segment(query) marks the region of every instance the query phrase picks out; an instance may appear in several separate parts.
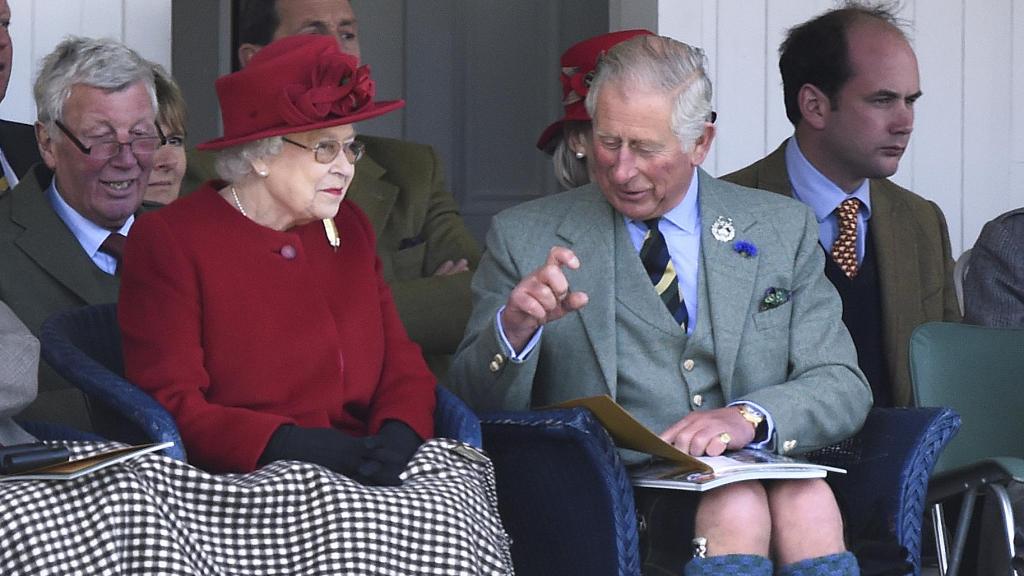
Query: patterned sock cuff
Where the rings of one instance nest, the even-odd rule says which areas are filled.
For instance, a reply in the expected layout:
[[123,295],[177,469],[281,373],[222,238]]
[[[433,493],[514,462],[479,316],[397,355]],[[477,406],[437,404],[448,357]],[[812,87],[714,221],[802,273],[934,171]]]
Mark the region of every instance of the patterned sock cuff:
[[771,576],[773,571],[772,562],[767,558],[762,556],[742,554],[731,554],[727,555],[713,556],[703,558],[695,558],[688,562],[684,570],[684,576],[717,576],[739,574],[750,576]]
[[812,558],[786,565],[779,569],[778,576],[860,576],[860,570],[856,559],[852,553],[848,552]]

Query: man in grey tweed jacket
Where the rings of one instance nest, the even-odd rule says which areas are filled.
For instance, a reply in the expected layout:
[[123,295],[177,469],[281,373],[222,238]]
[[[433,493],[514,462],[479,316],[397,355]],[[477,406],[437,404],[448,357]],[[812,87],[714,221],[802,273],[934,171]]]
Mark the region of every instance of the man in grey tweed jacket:
[[[792,455],[834,443],[858,431],[871,404],[871,395],[842,318],[839,296],[822,273],[824,265],[813,214],[799,202],[715,180],[699,168],[712,141],[711,93],[702,51],[664,37],[640,36],[614,47],[604,57],[587,98],[595,132],[587,150],[593,184],[522,205],[496,216],[488,236],[487,249],[473,281],[474,307],[465,337],[453,361],[449,384],[477,410],[524,409],[583,396],[607,393],[668,442],[693,455],[712,455],[752,445]],[[839,567],[835,574],[856,574],[856,561],[844,548],[840,513],[828,485],[821,480],[734,483],[703,494],[696,511],[695,534],[708,538],[707,557],[688,562],[687,574],[772,574],[772,558],[790,574],[809,574],[825,565]],[[681,326],[657,292],[638,252],[647,253],[647,229],[664,236],[687,319]]]

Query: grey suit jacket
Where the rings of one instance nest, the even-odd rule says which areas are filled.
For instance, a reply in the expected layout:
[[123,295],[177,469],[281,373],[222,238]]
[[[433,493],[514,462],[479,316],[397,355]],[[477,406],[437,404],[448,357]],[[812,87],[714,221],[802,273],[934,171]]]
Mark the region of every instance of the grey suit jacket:
[[[808,209],[798,203],[721,182],[699,170],[699,207],[702,221],[700,288],[697,334],[710,335],[714,367],[710,372],[711,384],[721,390],[722,404],[741,399],[752,401],[770,411],[776,424],[776,450],[800,452],[832,443],[858,430],[871,404],[871,393],[857,365],[852,340],[842,323],[839,296],[823,274],[823,253],[818,247],[816,222]],[[679,362],[650,350],[621,353],[616,344],[621,327],[615,314],[618,303],[630,307],[629,281],[616,266],[614,230],[621,219],[594,184],[521,205],[497,215],[488,236],[486,250],[473,282],[474,306],[467,333],[455,357],[449,377],[452,388],[477,410],[526,409],[599,393],[619,397],[619,364],[643,367],[658,362]],[[517,282],[544,263],[551,245],[571,247],[581,262],[580,269],[566,271],[572,289],[588,293],[590,302],[582,309],[544,327],[540,342],[523,363],[506,361],[495,318]],[[657,416],[640,419],[657,432],[686,415],[691,405],[684,399],[670,410],[641,403],[626,408]],[[719,215],[733,219],[737,238],[757,245],[758,255],[748,259],[736,252],[732,243],[714,239],[709,228]],[[761,312],[758,307],[768,287],[792,288],[791,301],[777,308]],[[690,381],[693,373],[672,384],[674,390],[710,384]],[[630,398],[645,398],[644,392],[630,391]],[[720,408],[705,401],[701,408]],[[651,388],[664,385],[650,380]]]
[[[97,268],[49,203],[44,192],[51,182],[51,174],[43,164],[37,164],[9,193],[0,198],[0,300],[6,303],[37,337],[43,321],[55,312],[85,305],[117,301],[119,280]],[[39,396],[24,412],[26,418],[56,422],[87,430],[91,429],[83,395],[43,363],[40,367]]]
[[[869,235],[876,251],[882,304],[882,314],[888,374],[893,387],[892,401],[898,406],[912,406],[913,398],[908,360],[910,335],[917,325],[930,321],[961,321],[953,280],[953,261],[947,225],[943,213],[937,205],[886,179],[873,179],[870,183],[872,214],[869,226]],[[749,166],[722,177],[723,180],[792,197],[792,189],[785,163],[785,141],[773,153]]]
[[964,283],[965,322],[995,327],[1024,328],[1024,207],[1001,215],[986,224],[971,252],[968,271]]
[[18,426],[11,418],[17,414],[35,398],[37,389],[37,379],[39,352],[39,342],[9,308],[0,301],[0,446],[31,442],[35,439]]

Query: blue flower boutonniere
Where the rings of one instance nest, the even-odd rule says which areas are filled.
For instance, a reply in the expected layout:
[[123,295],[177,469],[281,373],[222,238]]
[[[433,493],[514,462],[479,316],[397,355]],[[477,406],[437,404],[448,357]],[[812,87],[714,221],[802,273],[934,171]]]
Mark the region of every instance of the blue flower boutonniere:
[[757,256],[758,250],[754,244],[744,240],[738,240],[733,245],[733,250],[737,253],[747,258],[751,258]]
[[759,304],[758,310],[762,312],[781,306],[790,300],[791,295],[791,291],[784,288],[770,287],[765,292],[764,296]]

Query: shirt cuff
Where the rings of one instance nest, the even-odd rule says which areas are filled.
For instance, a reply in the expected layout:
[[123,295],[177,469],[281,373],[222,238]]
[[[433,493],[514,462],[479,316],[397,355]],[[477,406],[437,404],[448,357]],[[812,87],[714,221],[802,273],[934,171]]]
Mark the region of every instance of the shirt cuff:
[[759,427],[753,440],[746,447],[757,449],[763,449],[769,444],[774,434],[774,422],[771,414],[758,404],[748,401],[738,401],[728,404],[729,407],[742,405],[746,405],[756,410],[760,413],[764,415],[765,432],[762,434]]
[[499,307],[496,317],[496,326],[502,343],[507,353],[508,359],[514,363],[520,363],[524,362],[535,347],[539,341],[543,330],[543,326],[539,327],[520,353],[515,351],[509,342],[505,333],[501,320],[501,315],[506,306]]

